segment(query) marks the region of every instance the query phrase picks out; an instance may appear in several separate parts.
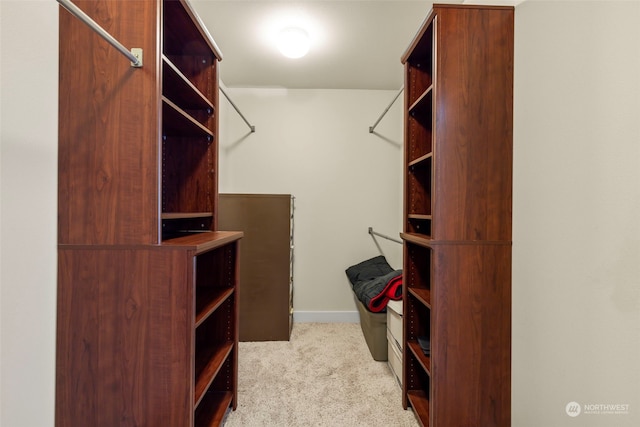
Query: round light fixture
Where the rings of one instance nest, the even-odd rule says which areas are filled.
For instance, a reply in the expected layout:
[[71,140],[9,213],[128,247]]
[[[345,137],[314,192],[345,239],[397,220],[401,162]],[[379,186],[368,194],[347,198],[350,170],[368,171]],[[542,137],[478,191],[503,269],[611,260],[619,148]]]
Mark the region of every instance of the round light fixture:
[[302,57],[308,53],[310,46],[310,38],[306,31],[299,28],[289,27],[291,28],[286,28],[279,32],[277,38],[277,45],[281,53],[285,56],[291,58],[298,58]]

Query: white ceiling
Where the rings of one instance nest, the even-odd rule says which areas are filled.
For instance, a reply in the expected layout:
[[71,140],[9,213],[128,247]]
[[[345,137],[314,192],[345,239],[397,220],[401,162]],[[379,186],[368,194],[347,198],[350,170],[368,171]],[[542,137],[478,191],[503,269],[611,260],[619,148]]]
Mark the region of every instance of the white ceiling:
[[[426,17],[434,2],[421,0],[296,0],[281,1],[260,0],[191,0],[192,5],[208,28],[223,54],[220,70],[221,80],[226,87],[265,87],[343,89],[399,89],[403,82],[403,68],[400,59]],[[307,30],[315,40],[308,55],[299,59],[284,58],[266,39],[265,34],[276,20],[293,15],[301,18],[309,24]],[[471,3],[515,5],[525,0],[445,0],[441,3]]]
[[[399,89],[403,81],[403,69],[400,59],[431,8],[433,2],[418,0],[383,0],[370,1],[356,0],[346,1],[324,0],[272,1],[216,0],[191,0],[192,5],[208,28],[223,54],[223,59],[220,65],[220,74],[223,84],[228,87],[273,87],[296,88],[363,89]],[[293,14],[303,18],[311,27],[306,29],[315,40],[308,55],[299,59],[290,59],[283,56],[265,40],[265,35],[273,21]]]
[[[342,89],[399,89],[403,82],[403,68],[400,59],[426,17],[434,2],[421,0],[296,0],[282,1],[260,0],[191,0],[190,2],[209,30],[224,55],[220,67],[220,78],[226,87],[264,87]],[[284,58],[266,39],[265,35],[274,21],[289,16],[301,17],[308,24],[306,29],[315,40],[308,55],[299,59]],[[462,3],[515,5],[525,0],[445,0],[438,3]]]

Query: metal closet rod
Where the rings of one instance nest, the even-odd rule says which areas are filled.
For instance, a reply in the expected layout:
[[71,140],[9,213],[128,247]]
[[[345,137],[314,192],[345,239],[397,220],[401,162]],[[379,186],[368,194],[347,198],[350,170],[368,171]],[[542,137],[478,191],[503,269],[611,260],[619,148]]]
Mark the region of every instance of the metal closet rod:
[[248,126],[250,129],[253,134],[255,131],[255,126],[250,124],[249,122],[234,103],[229,97],[228,95],[220,85],[219,88],[220,90],[227,99],[231,105],[236,111]]
[[404,89],[404,84],[400,89],[399,91],[378,119],[374,124],[374,125],[369,127],[369,133],[373,133],[373,132],[375,128],[381,120],[386,114],[397,99]]
[[[132,62],[132,66],[137,67],[142,67],[142,48],[134,48],[130,51],[96,22],[88,15],[69,0],[56,0],[58,3],[73,15],[88,26],[101,37],[115,48]],[[255,126],[251,125],[235,104],[229,97],[221,86],[219,89],[249,127],[252,133],[255,132]]]
[[402,244],[402,241],[398,240],[393,238],[379,233],[374,231],[372,227],[369,227],[368,229],[368,233],[372,235],[375,235],[383,238],[397,243]]
[[69,0],[57,0],[58,3],[73,15],[88,26],[101,37],[110,44],[131,61],[133,67],[142,67],[142,48],[134,48],[130,51],[97,23],[88,15]]

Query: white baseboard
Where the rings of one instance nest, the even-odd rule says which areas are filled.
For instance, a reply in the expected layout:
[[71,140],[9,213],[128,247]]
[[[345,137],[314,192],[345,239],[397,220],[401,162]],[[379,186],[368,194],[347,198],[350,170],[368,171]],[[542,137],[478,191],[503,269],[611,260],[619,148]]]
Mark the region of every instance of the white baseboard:
[[359,323],[360,320],[358,311],[294,311],[293,316],[293,321],[300,323]]

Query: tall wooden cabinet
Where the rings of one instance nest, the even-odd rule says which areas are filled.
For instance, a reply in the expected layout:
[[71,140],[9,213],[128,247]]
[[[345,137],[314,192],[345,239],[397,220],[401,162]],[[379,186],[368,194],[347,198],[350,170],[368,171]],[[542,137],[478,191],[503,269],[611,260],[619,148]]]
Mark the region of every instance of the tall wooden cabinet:
[[240,322],[239,341],[289,341],[293,324],[293,258],[294,198],[289,194],[219,194],[219,226],[221,230],[243,230],[244,235],[240,252],[240,270],[243,283],[239,293],[239,316]]
[[60,9],[58,228],[58,298],[56,368],[56,426],[208,426],[221,424],[227,411],[237,407],[238,317],[238,256],[241,233],[217,231],[218,93],[218,61],[222,58],[215,43],[186,0],[79,0],[74,3],[127,47],[143,48],[143,68],[131,68],[129,61],[64,9]]
[[512,7],[490,7],[435,4],[402,59],[405,69],[405,141],[404,230],[401,236],[404,242],[403,407],[411,407],[422,425],[442,427],[471,426],[510,426],[511,336],[511,264],[513,41],[514,13]]

